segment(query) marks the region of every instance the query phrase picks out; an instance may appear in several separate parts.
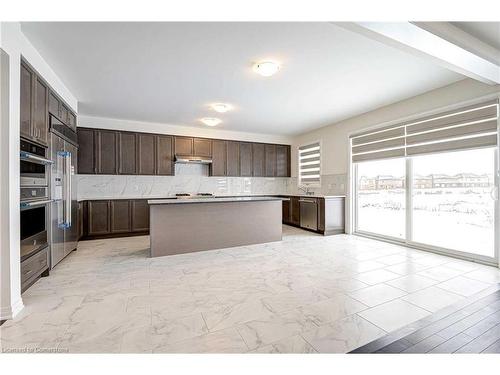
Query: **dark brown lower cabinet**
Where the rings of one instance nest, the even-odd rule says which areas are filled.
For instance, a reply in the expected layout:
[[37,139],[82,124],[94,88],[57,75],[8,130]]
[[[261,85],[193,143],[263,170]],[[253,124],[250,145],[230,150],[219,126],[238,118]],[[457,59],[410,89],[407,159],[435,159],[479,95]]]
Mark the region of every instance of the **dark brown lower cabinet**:
[[290,197],[290,223],[294,225],[300,225],[300,208],[299,197]]
[[284,200],[282,203],[282,222],[285,224],[290,224],[291,220],[291,207],[290,200]]
[[[318,216],[317,218],[318,228],[316,232],[325,235],[329,235],[345,233],[345,197],[309,197],[307,198],[316,200]],[[283,223],[295,226],[300,227],[300,204],[298,196],[283,196],[289,198],[289,201],[283,201],[282,205],[283,215]]]
[[147,234],[149,231],[149,206],[146,199],[117,199],[113,200],[91,200],[80,202],[81,208],[79,215],[81,218],[81,240],[92,239]]
[[131,231],[135,233],[140,232],[149,232],[149,205],[146,200],[131,200],[132,209],[131,216],[131,225],[132,223]]
[[126,233],[131,231],[130,200],[111,200],[110,203],[111,212],[110,213],[110,223],[111,233]]

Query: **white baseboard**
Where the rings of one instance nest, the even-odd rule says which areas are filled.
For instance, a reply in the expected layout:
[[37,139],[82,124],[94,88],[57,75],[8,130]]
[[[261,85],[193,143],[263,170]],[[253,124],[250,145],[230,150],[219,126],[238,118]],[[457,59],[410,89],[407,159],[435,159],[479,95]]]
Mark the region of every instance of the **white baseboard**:
[[23,301],[20,297],[15,303],[10,306],[8,306],[0,308],[0,320],[8,320],[13,319],[16,315],[20,313],[24,307]]

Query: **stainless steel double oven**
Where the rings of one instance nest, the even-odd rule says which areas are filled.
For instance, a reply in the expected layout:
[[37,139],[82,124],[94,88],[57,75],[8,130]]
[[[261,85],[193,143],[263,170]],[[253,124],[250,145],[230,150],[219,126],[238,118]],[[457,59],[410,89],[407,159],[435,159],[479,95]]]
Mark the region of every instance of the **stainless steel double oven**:
[[48,229],[47,225],[48,221],[50,204],[52,200],[49,195],[49,171],[52,161],[46,157],[46,148],[40,146],[25,140],[21,140],[20,147],[20,196],[21,200],[20,205],[21,258],[21,262],[25,260],[48,246]]

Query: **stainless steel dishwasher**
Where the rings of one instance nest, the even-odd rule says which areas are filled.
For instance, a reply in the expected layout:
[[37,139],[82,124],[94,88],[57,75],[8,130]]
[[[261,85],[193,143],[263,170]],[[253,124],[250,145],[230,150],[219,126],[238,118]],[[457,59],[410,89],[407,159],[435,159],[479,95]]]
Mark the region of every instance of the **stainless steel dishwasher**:
[[318,227],[318,219],[317,202],[315,199],[305,198],[299,198],[300,212],[300,226],[303,228],[309,229],[317,231]]

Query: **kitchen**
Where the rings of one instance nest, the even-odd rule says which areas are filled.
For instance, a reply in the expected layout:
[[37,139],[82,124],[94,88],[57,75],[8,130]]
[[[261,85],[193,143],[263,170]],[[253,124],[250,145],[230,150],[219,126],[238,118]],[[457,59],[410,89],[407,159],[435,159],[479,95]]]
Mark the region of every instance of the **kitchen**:
[[[484,315],[496,306],[499,287],[497,169],[500,80],[493,68],[500,67],[488,53],[499,52],[480,31],[491,30],[480,22],[398,23],[397,28],[450,43],[451,36],[462,35],[462,44],[453,44],[456,54],[472,53],[468,41],[484,47],[476,70],[452,59],[445,64],[392,45],[385,27],[352,22],[259,23],[187,22],[2,22],[1,70],[3,97],[16,102],[1,136],[10,147],[2,154],[8,189],[0,191],[10,223],[2,234],[2,281],[1,350],[51,348],[72,353],[318,353],[442,351],[457,352],[496,352],[500,341],[496,318]],[[449,336],[436,333],[430,345],[404,338],[448,314],[474,314],[481,308],[482,330]],[[436,184],[440,180],[465,181],[463,186]]]

